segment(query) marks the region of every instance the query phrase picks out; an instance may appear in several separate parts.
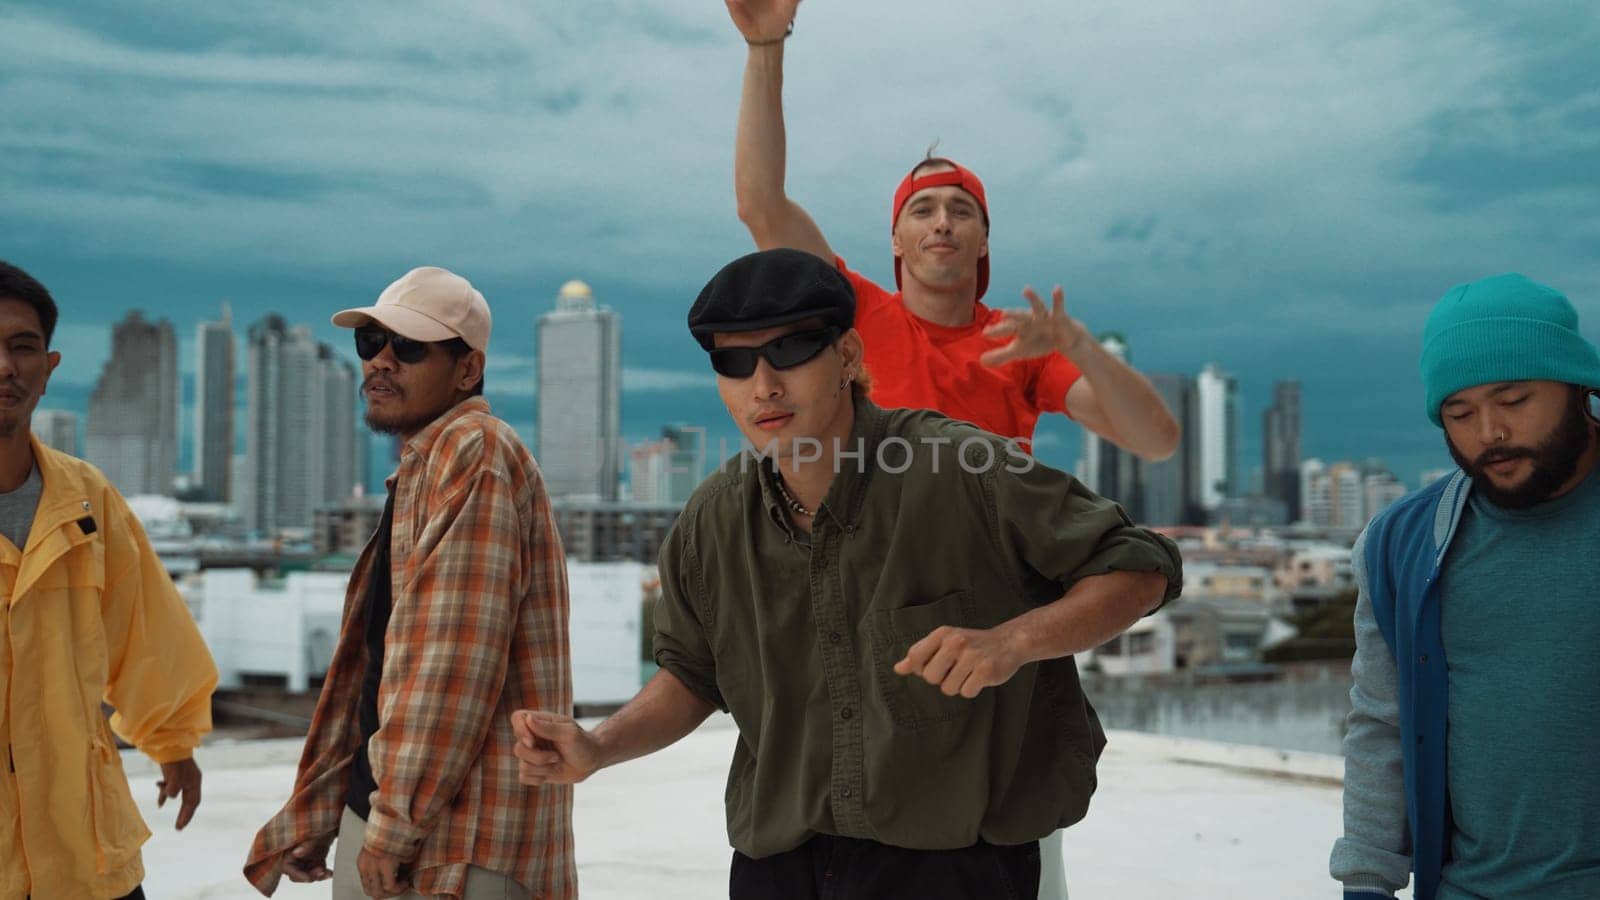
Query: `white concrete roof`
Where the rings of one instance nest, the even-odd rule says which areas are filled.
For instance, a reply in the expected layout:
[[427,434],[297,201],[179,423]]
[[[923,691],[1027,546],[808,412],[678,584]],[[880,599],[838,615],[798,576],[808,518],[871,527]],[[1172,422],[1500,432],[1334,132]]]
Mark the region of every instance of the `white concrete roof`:
[[[1152,900],[1176,897],[1227,900],[1337,897],[1339,887],[1326,875],[1329,848],[1342,829],[1338,780],[1343,766],[1337,757],[1115,732],[1100,766],[1100,787],[1086,820],[1067,831],[1064,844],[1068,885],[1073,900]],[[735,731],[726,716],[717,716],[685,740],[658,754],[603,772],[577,788],[575,830],[582,897],[586,900],[701,900],[726,896],[729,858],[721,799]],[[181,834],[171,830],[175,809],[155,810],[154,768],[140,756],[124,755],[135,793],[156,836],[145,847],[147,894],[171,900],[256,897],[239,872],[255,831],[287,797],[299,749],[294,740],[204,747],[198,757],[205,771],[204,800],[193,824]],[[294,885],[285,880],[276,897],[326,898],[328,885]]]

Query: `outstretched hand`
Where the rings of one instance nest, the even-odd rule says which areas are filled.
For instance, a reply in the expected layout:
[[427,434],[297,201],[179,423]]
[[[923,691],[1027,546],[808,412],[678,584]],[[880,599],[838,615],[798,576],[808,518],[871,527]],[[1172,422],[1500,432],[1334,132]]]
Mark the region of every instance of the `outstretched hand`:
[[979,359],[984,365],[997,366],[1013,361],[1033,358],[1057,352],[1071,358],[1093,340],[1086,327],[1064,311],[1064,290],[1058,285],[1052,290],[1052,305],[1048,309],[1033,287],[1024,287],[1023,294],[1030,306],[1029,310],[1007,310],[1002,321],[985,328],[984,335],[990,338],[1014,337],[1010,343],[987,352]]
[[526,786],[540,786],[546,784],[575,784],[585,780],[601,767],[601,750],[597,741],[571,717],[552,713],[530,710],[518,710],[512,714],[512,723],[517,740],[513,752],[519,762],[519,781]]
[[767,43],[779,40],[786,34],[795,17],[800,0],[725,0],[731,18],[747,42],[756,43]]

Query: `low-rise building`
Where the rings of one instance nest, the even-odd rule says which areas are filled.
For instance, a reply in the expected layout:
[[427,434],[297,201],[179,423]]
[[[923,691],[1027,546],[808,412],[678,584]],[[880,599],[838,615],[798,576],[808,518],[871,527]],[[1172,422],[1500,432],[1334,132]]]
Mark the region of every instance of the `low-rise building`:
[[[260,578],[252,569],[206,569],[185,578],[179,586],[217,663],[220,689],[274,688],[297,693],[319,689],[337,643],[349,572],[292,572],[281,578]],[[571,601],[570,629],[575,703],[587,706],[612,706],[630,699],[640,687],[641,607],[645,582],[655,578],[655,568],[632,562],[592,563],[568,562],[568,576]]]

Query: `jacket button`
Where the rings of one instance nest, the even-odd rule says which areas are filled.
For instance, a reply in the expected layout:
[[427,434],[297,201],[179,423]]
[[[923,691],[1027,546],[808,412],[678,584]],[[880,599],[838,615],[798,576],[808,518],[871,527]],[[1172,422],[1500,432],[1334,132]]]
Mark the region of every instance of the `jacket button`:
[[1422,654],[1419,658],[1420,663],[1428,663],[1428,654]]
[[847,799],[853,797],[853,792],[851,788],[847,787],[841,790],[841,796]]
[[841,636],[837,631],[831,631],[828,636],[829,641],[833,643],[837,643],[841,640]]
[[1419,745],[1423,744],[1425,738],[1421,735],[1418,735],[1415,742]]
[[841,718],[845,720],[851,719],[853,714],[851,708],[846,707],[841,710]]

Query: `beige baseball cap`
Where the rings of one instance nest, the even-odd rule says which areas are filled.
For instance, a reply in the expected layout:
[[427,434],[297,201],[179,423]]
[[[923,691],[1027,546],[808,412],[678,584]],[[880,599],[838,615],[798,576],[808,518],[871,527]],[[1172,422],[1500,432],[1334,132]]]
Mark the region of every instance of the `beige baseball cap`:
[[373,306],[342,310],[332,317],[332,324],[339,327],[356,328],[374,321],[395,333],[419,341],[443,341],[460,336],[470,348],[486,351],[491,331],[491,314],[485,298],[465,278],[439,267],[419,267],[413,269],[387,287]]

